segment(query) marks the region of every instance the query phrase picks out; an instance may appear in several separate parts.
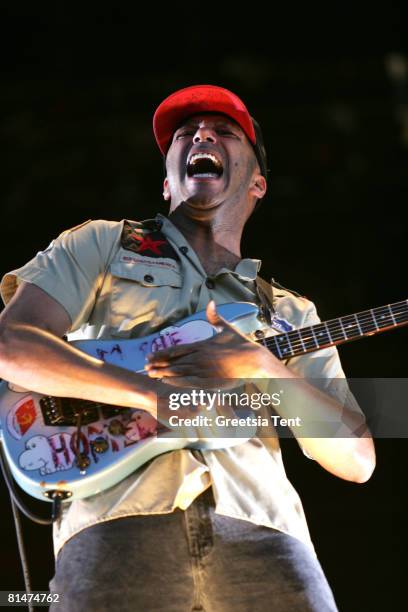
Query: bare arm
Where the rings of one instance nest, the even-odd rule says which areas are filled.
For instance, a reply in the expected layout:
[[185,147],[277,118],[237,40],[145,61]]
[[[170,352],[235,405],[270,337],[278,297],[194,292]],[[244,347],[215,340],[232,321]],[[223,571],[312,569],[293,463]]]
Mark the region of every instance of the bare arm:
[[[316,425],[309,426],[310,431],[307,437],[301,437],[296,426],[291,427],[293,434],[298,440],[303,450],[328,471],[338,477],[359,483],[366,482],[372,475],[376,462],[374,443],[370,432],[365,424],[363,415],[353,411],[333,397],[323,392],[295,374],[272,355],[268,354],[265,359],[263,375],[269,377],[273,387],[284,391],[285,399],[277,409],[280,415],[288,419],[299,419],[301,423],[307,423],[312,420]],[[319,427],[326,423],[341,424],[341,433],[330,437],[318,436]],[[274,379],[278,380],[278,385],[274,384]]]
[[0,315],[0,377],[15,384],[40,393],[64,397],[73,397],[122,406],[143,409],[156,416],[156,394],[163,384],[146,376],[131,372],[103,362],[76,349],[61,339],[71,325],[69,316],[63,307],[43,290],[30,283],[22,283],[13,298]]

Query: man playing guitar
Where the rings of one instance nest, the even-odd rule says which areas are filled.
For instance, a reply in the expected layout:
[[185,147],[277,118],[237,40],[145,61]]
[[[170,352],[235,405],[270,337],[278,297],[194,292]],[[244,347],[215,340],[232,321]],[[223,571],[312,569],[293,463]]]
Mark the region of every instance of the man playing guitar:
[[[164,198],[169,204],[169,215],[142,222],[90,221],[65,232],[27,264],[5,276],[0,289],[7,305],[0,318],[0,376],[13,384],[52,396],[77,398],[143,410],[157,417],[157,396],[167,394],[169,386],[190,377],[293,380],[297,383],[290,402],[275,408],[283,418],[318,416],[348,424],[345,437],[299,437],[302,450],[335,476],[356,482],[366,482],[375,467],[374,445],[354,398],[336,393],[335,381],[345,379],[335,347],[283,361],[232,327],[217,313],[216,304],[239,301],[264,303],[257,280],[260,261],[241,257],[240,245],[244,225],[267,190],[266,156],[259,127],[237,95],[220,87],[200,85],[179,90],[162,102],[154,116],[154,135],[165,160]],[[214,610],[336,611],[334,599],[314,552],[299,497],[285,476],[277,437],[255,437],[230,448],[200,451],[184,448],[160,455],[109,489],[90,497],[64,503],[62,519],[54,527],[56,570],[50,589],[62,595],[56,610],[70,610],[75,605],[87,610]],[[101,352],[99,359],[83,353],[61,338],[107,338],[116,340],[146,335],[204,308],[219,333],[199,343],[163,348],[150,354],[145,376],[110,364]],[[277,324],[294,329],[319,322],[313,303],[280,287],[272,296]],[[312,377],[327,380],[325,393],[304,380]]]

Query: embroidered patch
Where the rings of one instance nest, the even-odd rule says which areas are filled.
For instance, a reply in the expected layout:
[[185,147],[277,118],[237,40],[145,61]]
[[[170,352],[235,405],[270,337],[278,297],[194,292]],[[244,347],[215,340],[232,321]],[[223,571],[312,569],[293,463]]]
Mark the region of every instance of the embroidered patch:
[[156,258],[152,258],[134,254],[136,255],[122,255],[119,261],[128,264],[141,264],[157,268],[170,269],[176,271],[180,270],[178,264],[171,260],[167,259]]
[[125,221],[121,239],[121,244],[124,249],[152,258],[167,258],[179,261],[178,255],[165,236],[160,230],[154,230],[150,231],[141,225],[133,222]]
[[271,327],[276,330],[282,332],[286,332],[290,331],[294,329],[294,326],[287,321],[287,320],[277,316],[278,315],[274,314],[271,321]]

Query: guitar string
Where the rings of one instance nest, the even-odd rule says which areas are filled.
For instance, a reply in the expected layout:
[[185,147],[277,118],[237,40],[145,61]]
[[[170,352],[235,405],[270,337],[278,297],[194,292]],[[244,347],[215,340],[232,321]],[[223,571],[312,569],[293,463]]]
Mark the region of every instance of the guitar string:
[[[356,321],[351,323],[344,321],[349,318],[354,318],[358,315],[347,315],[339,318],[317,323],[309,326],[288,332],[285,335],[295,334],[299,332],[313,328],[315,329],[321,326],[331,326],[336,325],[340,330],[342,327],[341,323],[346,323],[347,327],[351,326],[358,328],[358,325],[363,326],[369,323],[370,327],[367,331],[371,331],[372,327],[379,327],[381,330],[381,324],[388,320],[390,322],[394,325],[397,325],[405,321],[397,322],[399,321],[394,322],[394,319],[402,315],[408,315],[408,306],[406,306],[406,311],[402,310],[398,312],[388,313],[379,321],[376,316],[375,318],[370,311],[365,311],[357,314],[364,315],[363,317],[359,316]],[[333,333],[337,331],[336,329],[332,329]],[[379,312],[376,313],[378,316]]]
[[[302,343],[301,341],[292,341],[290,344],[278,343],[271,338],[266,338],[263,344],[275,354],[280,357],[285,357],[289,356],[291,357],[303,354],[339,344],[345,343],[354,339],[365,337],[370,332],[346,337],[343,335],[336,337],[332,333],[330,338],[327,334],[327,342],[315,342],[313,338],[313,344],[307,344],[312,339],[306,340]],[[380,329],[376,331],[381,334],[381,331],[385,331],[385,328]],[[389,330],[392,327],[388,327]]]
[[[263,344],[277,356],[281,358],[288,357],[292,357],[325,348],[366,336],[369,332],[365,333],[346,337],[343,335],[336,337],[332,333],[329,337],[327,333],[327,342],[320,344],[313,339],[313,344],[307,345],[307,342],[311,341],[311,338],[305,339],[303,344],[301,341],[293,341],[286,344],[275,341],[276,336],[269,338],[265,338]],[[382,330],[385,331],[385,328],[381,328],[376,332],[380,334]],[[392,327],[396,326],[393,323]],[[262,340],[257,342],[262,343]]]
[[[319,327],[328,328],[323,332],[317,332],[320,334],[324,333],[331,345],[340,340],[346,341],[355,338],[362,337],[374,329],[379,332],[390,325],[397,326],[405,322],[407,320],[399,321],[393,320],[402,315],[408,315],[408,300],[405,302],[401,302],[373,309],[374,314],[369,310],[354,314],[341,317],[324,322],[318,323],[308,327],[290,331],[284,334],[279,334],[269,338],[265,338],[263,343],[269,348],[275,348],[278,354],[290,355],[300,350],[300,353],[304,353],[314,349],[320,348],[319,342],[312,331],[310,331],[306,337],[302,337],[301,332],[305,333],[306,330],[314,330]],[[358,322],[346,323],[347,327],[342,326],[345,320],[351,318],[357,318]],[[278,337],[286,339],[287,347],[283,344],[278,344]],[[399,311],[392,310],[392,316],[389,309],[397,306],[404,309]],[[386,313],[381,320],[377,321],[377,317],[382,312]],[[358,334],[347,335],[358,329]],[[305,346],[309,342],[313,342],[313,346]],[[368,322],[369,328],[366,330],[363,329]],[[279,351],[279,347],[289,350],[283,351]],[[300,336],[300,338],[290,337],[291,336]],[[334,324],[337,329],[332,328]],[[362,329],[360,333],[359,324]]]
[[[395,319],[402,315],[408,315],[408,306],[407,311],[393,312],[393,315],[386,313],[379,318],[368,311],[359,314],[364,314],[364,318],[360,316],[357,320],[347,321],[347,319],[355,319],[355,315],[346,315],[346,316],[324,322],[314,324],[314,325],[287,332],[287,336],[293,333],[295,335],[310,329],[315,329],[321,326],[330,328],[331,335],[338,333],[340,333],[340,337],[344,337],[345,333],[347,336],[347,330],[353,331],[353,328],[359,329],[359,325],[362,328],[368,324],[367,330],[361,330],[365,333],[372,330],[374,328],[380,330],[384,327],[387,327],[390,322],[393,325],[397,325],[406,321],[395,321]],[[313,333],[311,333],[310,338],[313,339]],[[301,338],[307,342],[308,338]]]
[[[346,340],[361,337],[374,330],[379,332],[383,329],[390,327],[396,327],[406,322],[408,320],[396,321],[390,316],[381,320],[380,324],[375,325],[371,318],[364,321],[360,320],[359,323],[347,323],[345,327],[335,321],[318,323],[312,326],[290,331],[284,334],[279,334],[264,340],[274,342],[278,342],[278,338],[285,338],[288,345],[293,347],[297,346],[301,347],[305,344],[312,342],[313,346],[307,348],[311,348],[319,346],[318,335],[323,336],[323,340],[326,338],[330,340]],[[398,317],[401,313],[395,313],[393,317]],[[369,326],[366,330],[364,327],[369,322]],[[312,331],[317,331],[317,335]],[[336,328],[332,327],[335,323]],[[317,328],[323,328],[323,331]],[[358,330],[358,333],[352,333]]]

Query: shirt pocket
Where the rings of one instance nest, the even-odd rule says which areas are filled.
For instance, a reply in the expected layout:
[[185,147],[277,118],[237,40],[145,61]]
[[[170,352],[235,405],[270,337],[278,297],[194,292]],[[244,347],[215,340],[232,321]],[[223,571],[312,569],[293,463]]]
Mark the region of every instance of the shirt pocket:
[[172,268],[166,269],[160,268],[150,264],[129,264],[120,262],[111,264],[111,273],[113,277],[134,281],[145,287],[159,287],[164,286],[181,287],[182,281],[180,272]]
[[163,268],[153,264],[116,262],[111,264],[110,271],[112,279],[111,302],[111,312],[113,324],[112,334],[119,337],[145,336],[162,326],[179,309],[180,292],[182,285],[182,275],[177,269]]

